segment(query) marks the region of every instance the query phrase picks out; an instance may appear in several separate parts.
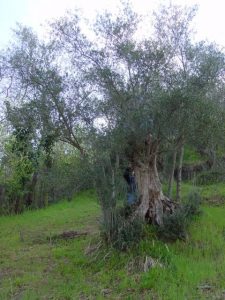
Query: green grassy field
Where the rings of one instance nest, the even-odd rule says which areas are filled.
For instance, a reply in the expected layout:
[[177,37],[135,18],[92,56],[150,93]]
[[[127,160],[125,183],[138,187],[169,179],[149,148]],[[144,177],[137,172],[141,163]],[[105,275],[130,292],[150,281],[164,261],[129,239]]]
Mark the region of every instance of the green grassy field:
[[[152,230],[146,230],[146,236],[139,246],[126,252],[118,252],[104,246],[101,242],[98,229],[100,218],[100,209],[93,192],[80,193],[72,202],[65,201],[41,210],[27,212],[20,216],[0,217],[0,299],[59,299],[169,299],[173,300],[192,299],[225,299],[225,206],[203,206],[203,214],[192,222],[187,241],[181,241],[171,244],[166,244],[157,240]],[[88,233],[88,235],[69,240],[54,240],[54,235],[71,230]],[[162,266],[155,267],[144,273],[144,264],[146,256],[150,256],[160,262]],[[188,192],[188,184],[183,189],[183,193]],[[218,189],[222,192],[222,186]]]
[[205,157],[203,157],[192,147],[187,145],[184,149],[184,155],[183,160],[184,164],[188,165],[193,164],[197,164],[202,163],[205,159]]

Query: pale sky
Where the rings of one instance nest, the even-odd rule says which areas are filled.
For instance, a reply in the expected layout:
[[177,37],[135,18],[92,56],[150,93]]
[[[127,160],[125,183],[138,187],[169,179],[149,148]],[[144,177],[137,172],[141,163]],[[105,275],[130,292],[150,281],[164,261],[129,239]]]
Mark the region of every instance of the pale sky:
[[[33,27],[35,31],[42,35],[45,30],[43,24],[50,20],[61,16],[65,14],[66,10],[71,10],[75,8],[80,8],[87,19],[93,19],[96,13],[106,9],[113,11],[118,7],[119,0],[0,0],[0,48],[5,47],[12,37],[11,29],[15,27],[17,22]],[[209,41],[213,41],[225,47],[225,0],[171,0],[170,2],[183,5],[190,5],[197,4],[199,8],[195,22],[195,27],[198,39],[208,39]],[[142,14],[157,8],[160,3],[168,3],[170,0],[131,0],[136,11]]]

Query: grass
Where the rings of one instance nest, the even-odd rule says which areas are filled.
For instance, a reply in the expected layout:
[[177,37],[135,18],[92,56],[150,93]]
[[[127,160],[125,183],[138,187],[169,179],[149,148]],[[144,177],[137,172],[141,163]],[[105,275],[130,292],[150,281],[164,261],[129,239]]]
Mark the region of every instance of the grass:
[[212,204],[215,203],[215,204],[220,203],[225,203],[225,184],[223,183],[216,183],[218,184],[213,184],[202,187],[201,190],[202,197],[206,200],[211,202]]
[[[172,244],[166,244],[156,239],[154,233],[150,228],[146,228],[146,237],[140,244],[127,252],[118,252],[101,244],[98,229],[98,224],[100,209],[93,192],[86,192],[80,194],[70,202],[65,201],[38,211],[29,211],[20,216],[0,217],[0,299],[21,299],[25,300],[42,299],[53,299],[57,300],[70,299],[160,299],[164,300],[201,299],[224,299],[225,293],[225,217],[225,206],[216,207],[204,206],[202,215],[192,222],[187,242],[180,241]],[[46,238],[67,230],[87,231],[88,235],[67,241],[63,240],[54,242]],[[150,256],[160,261],[164,268],[156,267],[144,273],[144,263],[146,256]],[[190,190],[190,185],[186,184],[183,189],[183,195]],[[213,193],[213,189],[209,187],[207,191],[201,191],[208,195]],[[222,191],[222,186],[217,188]]]
[[[214,184],[197,186],[194,184],[190,182],[183,182],[181,188],[181,198],[186,198],[189,192],[193,190],[197,190],[200,194],[202,198],[204,204],[217,205],[225,204],[225,184],[221,182],[219,183]],[[174,183],[172,191],[172,198],[175,199],[176,197],[176,184]],[[163,190],[166,195],[168,187],[165,183],[163,186]]]
[[186,146],[185,146],[184,150],[184,154],[183,161],[185,165],[189,165],[202,163],[205,159],[205,157],[203,157],[192,147],[188,145]]

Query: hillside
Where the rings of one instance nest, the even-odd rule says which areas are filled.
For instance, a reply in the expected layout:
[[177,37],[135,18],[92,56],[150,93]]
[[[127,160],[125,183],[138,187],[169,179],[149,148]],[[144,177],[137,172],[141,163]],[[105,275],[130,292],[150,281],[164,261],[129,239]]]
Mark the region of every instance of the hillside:
[[[147,232],[146,237],[137,248],[127,253],[120,253],[114,250],[105,248],[100,241],[98,229],[100,210],[93,193],[88,192],[80,194],[70,202],[65,201],[41,210],[27,212],[20,216],[0,217],[0,299],[21,299],[25,300],[42,299],[145,299],[224,299],[225,295],[225,252],[225,206],[211,207],[203,206],[203,214],[194,221],[191,226],[188,240],[184,242],[180,241],[173,244],[165,244],[156,240],[152,232]],[[147,256],[159,260],[162,266],[155,267],[144,273],[144,262]],[[56,238],[56,234],[73,230],[87,235],[72,239]]]

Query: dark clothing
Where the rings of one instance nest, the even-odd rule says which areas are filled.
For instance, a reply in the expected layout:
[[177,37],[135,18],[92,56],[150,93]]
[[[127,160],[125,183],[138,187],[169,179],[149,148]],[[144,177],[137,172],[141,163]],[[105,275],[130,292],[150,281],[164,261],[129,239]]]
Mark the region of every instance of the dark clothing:
[[124,173],[124,178],[126,181],[128,185],[127,192],[127,201],[129,205],[134,204],[136,200],[136,188],[135,177],[132,173],[132,172],[131,168],[127,168]]
[[131,181],[132,172],[131,168],[126,168],[125,172],[124,173],[124,178],[127,182],[128,185],[130,185]]

